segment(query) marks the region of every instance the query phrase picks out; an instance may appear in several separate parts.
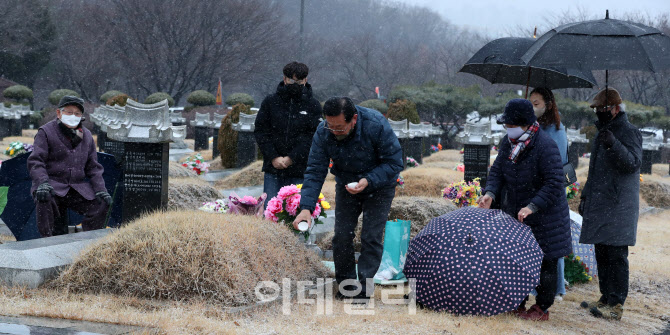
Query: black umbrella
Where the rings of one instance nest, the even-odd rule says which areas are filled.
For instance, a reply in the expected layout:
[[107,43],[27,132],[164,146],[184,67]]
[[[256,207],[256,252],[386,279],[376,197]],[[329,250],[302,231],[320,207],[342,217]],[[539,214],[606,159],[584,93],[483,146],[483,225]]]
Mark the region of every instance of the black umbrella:
[[638,70],[656,72],[670,68],[670,38],[657,29],[637,23],[625,21],[610,19],[607,10],[605,19],[588,21],[566,24],[553,29],[542,36],[535,42],[521,58],[525,62],[531,66],[562,67],[577,68],[584,71],[599,70],[606,70],[606,86],[608,79],[608,70]]
[[591,88],[596,82],[589,70],[585,72],[561,66],[557,67],[537,66],[529,67],[521,58],[535,41],[531,38],[520,38],[508,37],[494,40],[488,43],[474,54],[459,71],[473,74],[481,77],[492,83],[516,84],[537,87],[546,87],[551,89],[570,88]]

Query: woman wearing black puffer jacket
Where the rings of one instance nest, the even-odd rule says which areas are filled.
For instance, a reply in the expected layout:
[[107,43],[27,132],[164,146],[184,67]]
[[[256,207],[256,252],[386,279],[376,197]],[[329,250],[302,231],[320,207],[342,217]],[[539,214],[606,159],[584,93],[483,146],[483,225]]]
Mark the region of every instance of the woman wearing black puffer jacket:
[[479,199],[479,207],[490,208],[493,200],[498,199],[502,210],[530,227],[544,254],[541,267],[540,282],[537,290],[536,304],[526,311],[524,301],[515,312],[522,318],[532,320],[548,320],[549,315],[548,308],[553,304],[556,290],[557,265],[558,259],[571,253],[572,249],[568,206],[563,185],[563,173],[561,156],[555,141],[540,129],[530,101],[523,99],[513,99],[507,103],[503,114],[497,122],[505,125],[508,134],[501,142],[497,158],[491,167],[483,197]]

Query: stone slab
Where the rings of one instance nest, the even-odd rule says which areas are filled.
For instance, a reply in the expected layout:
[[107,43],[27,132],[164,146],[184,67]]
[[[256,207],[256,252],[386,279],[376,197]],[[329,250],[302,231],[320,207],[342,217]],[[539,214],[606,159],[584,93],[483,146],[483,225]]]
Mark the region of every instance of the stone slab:
[[172,161],[179,161],[182,157],[187,156],[193,153],[195,151],[189,148],[180,149],[174,148],[170,148],[169,151],[169,160]]
[[240,168],[233,168],[231,169],[227,169],[219,171],[211,171],[205,174],[200,175],[199,177],[204,180],[210,182],[214,182],[225,178],[242,169]]
[[26,317],[0,316],[0,334],[39,334],[62,335],[82,335],[103,334],[116,335],[136,333],[140,333],[146,329],[141,327],[104,323],[39,317]]
[[0,245],[0,284],[14,286],[25,286],[34,289],[46,281],[55,277],[61,269],[72,263],[82,250],[91,243],[111,233],[113,229],[98,230],[31,240],[4,244]]

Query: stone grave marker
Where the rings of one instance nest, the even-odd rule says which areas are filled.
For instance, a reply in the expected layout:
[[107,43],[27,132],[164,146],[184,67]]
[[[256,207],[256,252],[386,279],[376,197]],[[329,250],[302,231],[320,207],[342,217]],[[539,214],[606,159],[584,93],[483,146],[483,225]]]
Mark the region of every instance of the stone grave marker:
[[392,128],[400,143],[402,150],[403,169],[407,169],[407,161],[409,141],[409,130],[407,124],[407,120],[395,121],[388,119],[388,121]]
[[408,156],[414,158],[418,163],[422,164],[423,162],[422,158],[423,158],[423,128],[421,124],[416,124],[409,122],[408,126],[409,132],[409,145]]
[[240,113],[239,122],[232,124],[233,130],[238,131],[237,156],[237,160],[236,167],[240,168],[248,165],[256,161],[257,155],[257,146],[254,134],[256,114],[248,114]]
[[491,135],[490,120],[485,118],[479,118],[477,114],[477,118],[468,119],[464,127],[464,131],[458,134],[456,138],[458,142],[464,144],[464,180],[468,182],[480,177],[481,188],[485,188],[490,164],[490,153],[491,145],[496,143],[498,139]]
[[169,142],[183,140],[185,136],[186,126],[175,127],[171,124],[168,111],[168,101],[164,100],[155,104],[141,104],[128,98],[123,120],[116,125],[107,127],[107,135],[110,139],[123,144],[122,175],[123,185],[122,202],[122,223],[126,223],[138,217],[144,213],[166,208],[168,195],[169,147]]
[[191,126],[194,127],[194,138],[195,142],[194,147],[194,151],[207,150],[209,149],[209,137],[210,137],[212,121],[211,122],[209,113],[195,113],[195,119],[191,121]]
[[579,165],[579,159],[584,153],[586,149],[586,145],[590,141],[587,139],[585,134],[581,134],[579,130],[573,129],[566,129],[568,144],[568,153],[567,151],[568,158],[568,162],[572,164],[575,169],[577,169]]
[[640,170],[641,174],[652,174],[652,165],[660,160],[660,150],[663,145],[662,138],[656,137],[655,133],[642,131],[642,160]]
[[213,135],[212,150],[212,159],[215,159],[220,156],[220,152],[218,146],[218,142],[219,132],[223,118],[227,115],[225,114],[221,114],[215,113],[214,112],[211,126]]

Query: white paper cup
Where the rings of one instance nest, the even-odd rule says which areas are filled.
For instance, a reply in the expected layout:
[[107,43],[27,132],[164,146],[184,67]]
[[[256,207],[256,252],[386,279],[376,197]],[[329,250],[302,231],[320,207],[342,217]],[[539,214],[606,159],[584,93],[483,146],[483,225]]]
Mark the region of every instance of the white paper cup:
[[355,188],[358,184],[357,182],[354,182],[347,184],[348,188],[353,189],[351,188]]
[[308,221],[300,221],[298,225],[298,230],[303,232],[308,230],[309,226],[310,225],[306,222]]

